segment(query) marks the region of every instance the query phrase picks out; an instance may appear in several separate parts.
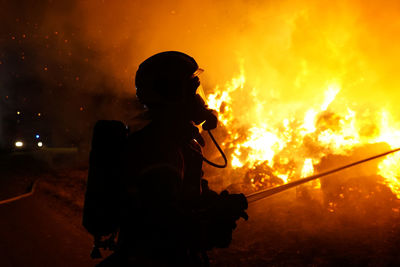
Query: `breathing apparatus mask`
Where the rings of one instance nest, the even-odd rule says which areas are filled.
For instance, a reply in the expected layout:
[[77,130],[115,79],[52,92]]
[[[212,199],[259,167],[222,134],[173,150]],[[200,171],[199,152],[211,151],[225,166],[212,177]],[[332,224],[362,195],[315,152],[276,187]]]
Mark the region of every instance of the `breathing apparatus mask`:
[[189,94],[186,96],[184,96],[183,104],[185,112],[188,112],[188,118],[196,125],[201,125],[204,130],[212,130],[216,128],[218,122],[217,113],[215,110],[209,109],[201,95],[205,96],[201,87],[199,79],[196,75],[200,74],[204,70],[198,69],[190,80],[191,85],[187,88],[185,88],[190,90],[184,90],[185,94]]
[[208,108],[204,100],[197,91],[200,85],[200,81],[198,77],[203,71],[197,64],[193,58],[183,53],[174,51],[167,51],[152,56],[141,63],[135,77],[136,93],[138,100],[147,107],[149,111],[159,116],[174,116],[176,120],[191,121],[197,125],[202,124],[203,130],[206,130],[222,155],[225,161],[224,165],[215,164],[203,158],[206,162],[216,167],[224,168],[227,164],[226,158],[210,131],[217,127],[218,120],[216,111]]

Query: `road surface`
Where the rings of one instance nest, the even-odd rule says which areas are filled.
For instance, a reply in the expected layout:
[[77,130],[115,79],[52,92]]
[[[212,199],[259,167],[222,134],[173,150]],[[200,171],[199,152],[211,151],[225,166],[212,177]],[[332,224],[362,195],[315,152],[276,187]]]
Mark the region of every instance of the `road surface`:
[[27,266],[70,266],[94,266],[98,261],[92,260],[89,256],[92,244],[89,234],[82,228],[78,226],[77,220],[80,219],[75,215],[62,212],[62,205],[57,204],[49,198],[39,192],[33,195],[33,196],[0,206],[0,266],[4,267]]

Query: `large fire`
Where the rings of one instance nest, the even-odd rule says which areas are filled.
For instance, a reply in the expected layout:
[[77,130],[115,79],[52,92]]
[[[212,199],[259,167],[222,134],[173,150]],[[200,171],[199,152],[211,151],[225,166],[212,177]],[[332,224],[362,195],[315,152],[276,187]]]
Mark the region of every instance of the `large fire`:
[[[392,117],[388,109],[375,107],[371,103],[367,108],[359,103],[351,103],[339,95],[343,86],[337,81],[327,82],[326,87],[321,89],[321,95],[316,97],[315,102],[281,111],[269,105],[268,99],[259,98],[260,92],[268,90],[268,88],[247,88],[245,71],[242,67],[240,75],[229,82],[224,86],[218,86],[208,95],[207,100],[209,107],[219,112],[219,118],[222,129],[219,137],[223,139],[222,145],[230,160],[230,168],[241,173],[246,173],[243,179],[231,180],[227,183],[249,183],[254,191],[274,186],[314,174],[318,166],[327,165],[321,162],[329,156],[342,156],[358,160],[360,155],[352,157],[355,150],[368,146],[377,146],[368,153],[378,153],[385,152],[379,149],[393,149],[400,146],[400,125]],[[365,175],[376,175],[378,184],[387,186],[400,199],[400,154],[395,154],[378,161],[377,166],[368,170],[373,172]],[[310,184],[312,188],[319,189],[322,185],[318,181]],[[344,160],[337,165],[326,166],[325,170],[340,166],[340,164],[349,163]],[[333,211],[334,202],[329,203]],[[340,193],[338,198],[343,198],[344,194]],[[361,156],[367,157],[373,154],[366,154]]]

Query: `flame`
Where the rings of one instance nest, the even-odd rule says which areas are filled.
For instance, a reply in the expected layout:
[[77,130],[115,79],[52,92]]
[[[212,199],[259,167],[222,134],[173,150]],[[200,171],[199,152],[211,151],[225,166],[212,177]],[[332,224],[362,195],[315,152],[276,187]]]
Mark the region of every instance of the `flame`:
[[306,158],[304,162],[304,164],[301,173],[301,177],[305,177],[310,176],[314,173],[314,169],[313,165],[312,160],[311,158]]
[[338,84],[334,83],[333,83],[329,85],[327,90],[325,92],[325,99],[322,105],[321,106],[321,111],[325,111],[334,100],[339,92],[341,88],[340,87]]
[[[291,180],[312,175],[314,171],[314,165],[320,163],[323,158],[328,155],[348,155],[356,148],[364,145],[385,142],[392,148],[400,146],[400,124],[395,122],[388,110],[375,108],[371,105],[366,111],[359,107],[358,103],[352,103],[341,96],[342,86],[338,80],[327,82],[320,95],[315,97],[315,103],[307,103],[306,108],[293,105],[296,109],[278,110],[267,105],[267,101],[260,97],[267,89],[255,88],[247,89],[244,67],[241,67],[240,74],[222,87],[217,85],[212,93],[208,95],[207,102],[210,108],[219,111],[219,119],[221,126],[226,132],[225,139],[223,143],[224,149],[230,149],[230,167],[234,169],[243,168],[249,170],[254,170],[260,166],[271,168],[271,173],[260,172],[249,181],[258,189],[265,184],[265,180],[275,177],[285,183]],[[376,174],[382,177],[381,183],[387,186],[400,199],[400,168],[397,163],[400,159],[400,153],[386,157],[379,162]],[[316,181],[311,186],[316,189],[322,188],[320,182]],[[333,212],[336,204],[332,203],[329,209]],[[341,200],[346,196],[340,194]]]
[[[250,149],[247,155],[246,162],[250,164],[250,166],[254,166],[255,164],[267,161],[269,166],[273,167],[273,160],[275,153],[281,149],[283,145],[278,137],[273,133],[267,131],[269,130],[265,126],[260,128],[254,127],[248,130],[249,135],[243,143],[237,145],[235,153],[238,157],[242,154],[241,150]],[[242,167],[244,164],[237,158],[237,165],[232,164],[233,167]]]

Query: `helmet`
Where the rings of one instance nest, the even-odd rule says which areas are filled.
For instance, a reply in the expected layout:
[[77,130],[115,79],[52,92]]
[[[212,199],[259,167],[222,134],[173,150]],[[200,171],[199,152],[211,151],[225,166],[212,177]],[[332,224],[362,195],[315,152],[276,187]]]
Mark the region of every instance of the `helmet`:
[[[140,64],[135,76],[136,94],[140,102],[145,105],[151,110],[153,110],[153,114],[173,115],[182,119],[193,121],[197,125],[205,121],[203,125],[203,129],[214,129],[217,125],[218,120],[214,111],[208,108],[200,95],[195,93],[200,84],[198,76],[203,70],[199,68],[195,60],[191,57],[181,52],[173,51],[168,51],[153,55]],[[172,111],[174,113],[167,113]]]
[[[175,101],[184,98],[185,94],[194,95],[199,84],[198,79],[193,79],[202,71],[198,66],[195,60],[191,57],[181,52],[173,51],[168,51],[155,54],[141,63],[136,73],[135,82],[136,90],[136,94],[140,102],[144,104],[150,108],[159,103],[167,101]],[[194,82],[193,86],[189,85]]]

